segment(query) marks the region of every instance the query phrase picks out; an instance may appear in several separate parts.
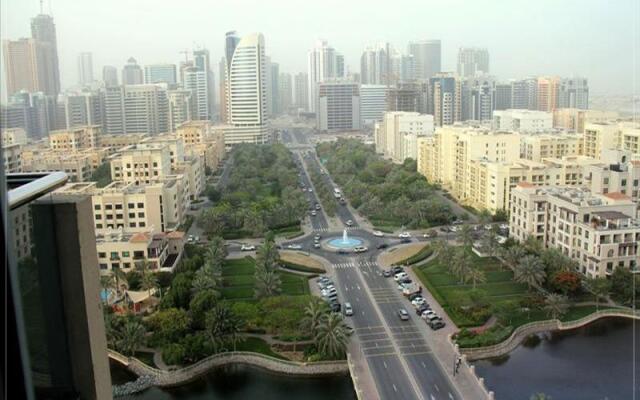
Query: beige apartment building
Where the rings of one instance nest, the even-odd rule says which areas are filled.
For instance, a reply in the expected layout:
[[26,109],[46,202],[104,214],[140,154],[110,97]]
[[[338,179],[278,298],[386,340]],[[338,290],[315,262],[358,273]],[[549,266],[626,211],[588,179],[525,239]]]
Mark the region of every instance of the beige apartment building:
[[183,139],[185,144],[185,153],[189,155],[199,155],[203,157],[205,166],[210,168],[212,172],[216,170],[219,164],[223,159],[225,155],[225,130],[231,127],[227,125],[213,125],[208,121],[189,121],[180,125],[175,132],[176,136]]
[[537,103],[539,111],[552,112],[558,107],[558,95],[560,83],[560,78],[556,76],[550,76],[548,77],[539,77],[537,83]]
[[433,116],[414,112],[386,112],[382,121],[375,124],[374,136],[376,151],[391,159],[394,163],[401,163],[408,158],[417,159],[417,142],[419,138],[432,135],[434,130],[434,123]]
[[636,155],[640,154],[640,124],[631,122],[598,122],[594,123],[585,123],[584,142],[583,147],[584,151],[584,155],[595,158],[601,158],[603,150],[609,149],[626,150]]
[[464,191],[470,176],[469,163],[473,160],[485,160],[489,162],[511,163],[519,159],[520,147],[520,134],[508,132],[494,132],[488,129],[455,124],[457,125],[436,128],[433,140],[420,140],[419,145],[418,158],[419,172],[432,182],[441,184],[452,192],[454,197],[461,199],[465,197]]
[[585,123],[592,122],[590,123],[601,122],[614,121],[619,118],[619,113],[613,111],[591,110],[586,110],[575,108],[561,108],[553,110],[553,127],[555,128],[577,133],[583,133]]
[[62,171],[68,174],[71,181],[78,182],[85,182],[89,180],[97,166],[99,166],[104,159],[100,154],[90,150],[87,152],[66,152],[46,150],[42,151],[36,150],[22,151],[22,172],[39,172]]
[[580,156],[559,158],[549,158],[539,162],[523,159],[512,163],[490,162],[482,159],[469,161],[469,174],[463,194],[459,201],[480,210],[485,209],[494,213],[499,210],[508,211],[511,192],[519,182],[528,182],[538,186],[552,185],[557,186],[581,186],[584,182],[583,169],[587,166],[598,163],[599,161]]
[[98,148],[100,140],[101,129],[100,126],[94,125],[89,125],[87,126],[75,127],[70,129],[51,131],[49,134],[49,141],[50,149],[56,151],[73,152],[81,150]]
[[115,230],[120,230],[128,232],[143,232],[151,230],[155,232],[163,232],[175,230],[183,223],[189,205],[181,179],[173,177],[167,177],[164,181],[143,186],[138,186],[120,181],[115,181],[103,188],[97,188],[95,182],[75,183],[69,184],[55,191],[62,194],[83,194],[92,196],[95,232],[100,235],[108,234]]
[[171,174],[171,161],[170,148],[167,144],[155,143],[140,143],[122,149],[109,158],[111,170],[111,176],[114,181],[120,180],[126,183],[133,183],[137,185],[149,184],[153,181]]
[[538,134],[522,135],[520,142],[520,157],[528,160],[540,162],[545,158],[561,158],[565,156],[574,156],[583,154],[583,136],[579,134],[561,133],[556,134]]
[[640,222],[635,218],[636,206],[629,197],[620,193],[594,194],[587,189],[573,188],[539,187],[522,181],[512,192],[510,207],[510,236],[518,241],[524,241],[531,235],[541,242],[545,247],[556,248],[579,264],[579,271],[589,277],[605,277],[613,273],[616,268],[627,268],[635,271],[640,261],[638,250],[640,243]]
[[99,146],[102,148],[107,150],[108,154],[113,154],[125,147],[133,146],[143,141],[144,139],[149,137],[149,135],[141,134],[135,134],[101,134],[100,139]]
[[5,173],[13,173],[22,172],[22,145],[16,143],[14,144],[7,144],[2,146],[3,158],[3,164]]
[[11,128],[7,129],[4,129],[0,134],[2,137],[2,144],[3,146],[16,144],[23,145],[27,144],[28,141],[26,131],[22,128]]
[[109,234],[95,236],[98,258],[98,265],[101,275],[108,275],[118,268],[126,272],[136,269],[136,264],[146,260],[149,264],[149,269],[154,272],[164,271],[173,272],[181,258],[184,245],[184,233],[179,231],[154,233],[152,230],[134,233],[113,232]]

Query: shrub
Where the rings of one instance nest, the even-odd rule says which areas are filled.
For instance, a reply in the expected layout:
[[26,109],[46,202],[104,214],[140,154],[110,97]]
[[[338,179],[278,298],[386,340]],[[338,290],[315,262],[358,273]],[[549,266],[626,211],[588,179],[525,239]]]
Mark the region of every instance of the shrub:
[[166,364],[173,365],[182,363],[185,357],[185,350],[183,346],[176,343],[172,343],[167,345],[162,348],[162,358]]

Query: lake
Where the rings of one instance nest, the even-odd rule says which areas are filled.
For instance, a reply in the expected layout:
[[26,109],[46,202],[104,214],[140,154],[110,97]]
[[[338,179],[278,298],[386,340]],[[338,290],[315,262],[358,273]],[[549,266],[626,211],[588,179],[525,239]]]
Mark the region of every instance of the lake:
[[[484,377],[488,388],[494,391],[497,399],[521,399],[528,400],[533,393],[542,392],[557,400],[572,399],[589,400],[593,399],[624,400],[633,399],[633,365],[635,355],[636,396],[640,399],[640,321],[636,321],[635,327],[630,319],[600,319],[587,326],[569,331],[548,332],[530,337],[519,347],[504,357],[474,362],[478,375]],[[633,347],[634,337],[636,345],[635,354]]]

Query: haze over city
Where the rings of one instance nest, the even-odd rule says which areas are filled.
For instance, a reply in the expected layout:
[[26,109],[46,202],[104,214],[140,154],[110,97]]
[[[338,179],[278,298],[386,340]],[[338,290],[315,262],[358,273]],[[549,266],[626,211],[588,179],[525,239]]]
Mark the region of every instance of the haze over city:
[[[409,40],[436,39],[442,40],[442,71],[454,71],[458,48],[464,46],[487,47],[491,55],[491,73],[504,80],[532,75],[584,76],[589,79],[592,94],[630,95],[633,91],[633,71],[638,82],[640,45],[638,23],[638,2],[633,0],[611,2],[600,0],[576,1],[503,1],[495,2],[418,0],[414,1],[346,1],[331,0],[320,2],[246,0],[242,1],[219,0],[214,2],[202,0],[175,2],[149,0],[133,1],[122,0],[106,1],[47,0],[43,3],[45,12],[52,11],[57,29],[62,88],[77,82],[77,54],[83,51],[93,52],[96,73],[104,65],[123,66],[129,57],[134,57],[141,65],[166,62],[177,63],[185,58],[179,52],[200,45],[209,49],[213,61],[223,56],[225,31],[236,30],[242,34],[260,31],[265,37],[267,54],[281,65],[281,70],[292,73],[307,71],[307,52],[318,38],[323,38],[344,55],[347,71],[358,72],[360,55],[365,46],[386,40],[404,53]],[[1,34],[5,38],[29,37],[29,19],[39,12],[39,1],[3,1]],[[7,99],[3,84],[2,98]]]

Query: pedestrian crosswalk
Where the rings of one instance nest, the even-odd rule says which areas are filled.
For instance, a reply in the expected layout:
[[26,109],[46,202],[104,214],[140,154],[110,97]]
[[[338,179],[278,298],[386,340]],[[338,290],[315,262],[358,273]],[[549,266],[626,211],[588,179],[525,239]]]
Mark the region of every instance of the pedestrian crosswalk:
[[370,261],[357,261],[359,262],[340,263],[332,264],[333,269],[343,269],[359,267],[359,268],[366,267],[373,267],[377,266],[377,263]]
[[328,227],[314,227],[313,230],[315,232],[327,232],[329,231]]

